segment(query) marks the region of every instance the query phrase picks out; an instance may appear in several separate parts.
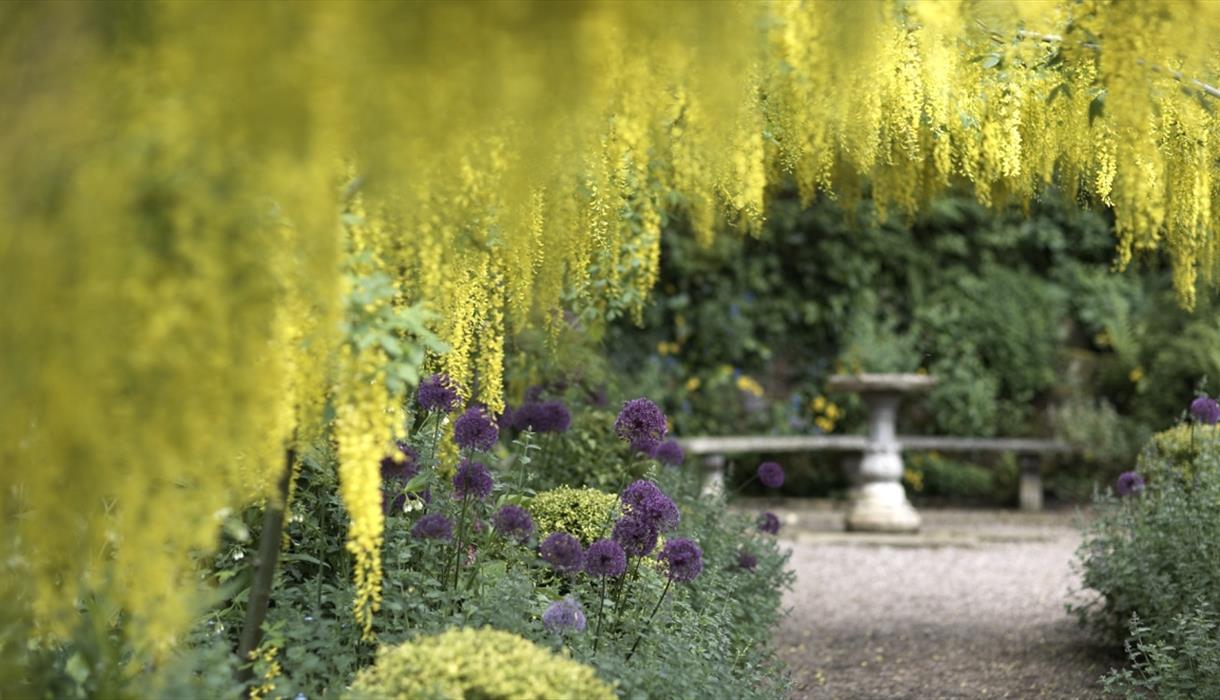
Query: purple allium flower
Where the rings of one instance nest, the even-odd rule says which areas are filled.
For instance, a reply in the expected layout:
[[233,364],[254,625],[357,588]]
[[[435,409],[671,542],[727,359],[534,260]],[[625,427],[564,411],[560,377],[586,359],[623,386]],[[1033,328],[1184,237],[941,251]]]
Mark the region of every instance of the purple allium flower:
[[634,514],[629,514],[620,518],[615,524],[612,534],[612,539],[618,543],[629,556],[644,556],[650,553],[656,546],[658,539],[658,530],[651,522]]
[[433,374],[420,382],[417,395],[417,400],[421,408],[427,411],[436,411],[448,413],[456,409],[459,399],[457,392],[448,376],[444,374]]
[[591,544],[585,554],[585,571],[591,575],[605,577],[614,577],[622,575],[626,569],[626,556],[622,547],[614,540],[602,539]]
[[1190,406],[1190,413],[1197,422],[1208,425],[1216,425],[1220,420],[1220,404],[1216,400],[1202,394],[1194,400]]
[[699,575],[703,567],[701,548],[692,540],[685,538],[674,538],[667,541],[658,557],[662,561],[667,563],[669,579],[678,582],[690,582]]
[[505,536],[512,536],[520,540],[527,539],[532,533],[534,529],[534,524],[528,511],[518,506],[509,504],[502,507],[497,511],[493,518],[495,530]]
[[757,557],[747,550],[742,549],[738,553],[738,557],[737,564],[739,568],[750,571],[754,571],[757,565],[758,561]]
[[583,610],[579,602],[569,597],[551,603],[543,614],[542,619],[547,630],[553,633],[563,634],[569,632],[581,632],[586,629],[587,621]]
[[763,512],[758,519],[758,527],[760,531],[774,535],[778,534],[780,527],[780,522],[778,518],[774,513],[768,512]]
[[670,439],[663,442],[654,450],[653,457],[661,463],[672,466],[679,466],[683,463],[685,455],[681,445],[675,440]]
[[412,536],[418,539],[431,539],[448,541],[452,539],[453,531],[453,524],[445,515],[434,513],[422,516],[411,529]]
[[419,473],[418,454],[414,449],[405,443],[398,442],[397,447],[402,456],[402,461],[397,461],[394,454],[381,459],[380,466],[381,477],[383,481],[399,481],[405,483]]
[[541,556],[556,569],[563,572],[576,572],[583,566],[584,553],[579,539],[569,533],[561,532],[555,532],[548,536],[540,546]]
[[1119,475],[1116,484],[1116,491],[1119,496],[1123,497],[1138,493],[1143,491],[1145,487],[1144,479],[1134,471],[1126,471]]
[[454,440],[462,449],[485,451],[489,450],[495,445],[499,435],[499,431],[496,424],[482,407],[471,407],[455,420],[454,427]]
[[402,493],[395,494],[391,492],[382,491],[382,506],[383,514],[387,516],[393,514],[402,512],[406,502],[406,495]]
[[778,488],[783,485],[785,478],[785,474],[783,469],[778,463],[772,462],[764,462],[759,465],[757,471],[757,476],[760,482],[765,486],[769,488]]
[[632,449],[650,455],[666,436],[668,429],[665,415],[656,404],[644,397],[625,402],[616,420],[614,428],[617,435],[631,444]]
[[528,402],[519,407],[514,413],[513,426],[520,430],[529,430],[540,433],[561,433],[567,431],[571,423],[571,414],[562,401],[554,401],[538,402],[534,401]]
[[639,517],[649,522],[660,531],[667,531],[676,527],[680,519],[680,514],[675,503],[652,482],[647,480],[637,480],[628,486],[620,495],[620,499],[628,513]]
[[469,496],[479,499],[483,499],[491,493],[493,484],[492,476],[484,464],[467,460],[463,460],[459,465],[453,480],[454,497],[460,499]]

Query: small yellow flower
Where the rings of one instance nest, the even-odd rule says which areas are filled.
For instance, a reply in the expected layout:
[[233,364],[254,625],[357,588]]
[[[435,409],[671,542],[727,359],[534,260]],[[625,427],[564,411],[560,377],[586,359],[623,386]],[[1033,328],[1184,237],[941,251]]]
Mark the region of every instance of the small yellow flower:
[[903,482],[914,491],[920,492],[924,489],[923,474],[908,468],[904,469],[903,478]]
[[835,403],[829,403],[824,410],[824,415],[829,419],[833,421],[841,416],[841,410]]
[[818,395],[812,400],[811,406],[812,410],[819,413],[823,411],[828,403],[824,396]]
[[824,433],[828,433],[832,432],[835,426],[835,422],[827,417],[819,417],[814,420],[815,425]]
[[686,381],[685,385],[685,389],[689,392],[695,392],[700,388],[701,384],[701,379],[696,376],[692,376]]
[[1133,383],[1139,383],[1143,379],[1145,375],[1144,370],[1140,367],[1136,367],[1130,371],[1129,376],[1128,374],[1129,380]]
[[736,385],[739,390],[748,393],[757,397],[762,397],[764,394],[764,388],[753,378],[743,374],[736,381]]

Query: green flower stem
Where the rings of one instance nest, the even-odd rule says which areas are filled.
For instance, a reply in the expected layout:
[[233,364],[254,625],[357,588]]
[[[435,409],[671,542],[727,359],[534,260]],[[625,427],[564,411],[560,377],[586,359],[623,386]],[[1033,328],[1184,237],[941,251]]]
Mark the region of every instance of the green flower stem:
[[[453,583],[453,588],[455,592],[458,586],[460,574],[460,566],[464,536],[465,536],[467,507],[469,502],[469,494],[463,496],[461,509],[458,522],[458,536],[455,545],[455,549]],[[448,575],[444,579],[447,583]]]
[[606,583],[605,577],[602,577],[601,588],[599,598],[597,627],[595,633],[595,639],[593,651],[596,655],[599,646],[602,623]]
[[673,580],[672,577],[669,577],[661,595],[648,618],[642,626],[638,635],[630,650],[626,656],[628,662],[634,654],[643,636],[645,631],[657,613],[669,590]]

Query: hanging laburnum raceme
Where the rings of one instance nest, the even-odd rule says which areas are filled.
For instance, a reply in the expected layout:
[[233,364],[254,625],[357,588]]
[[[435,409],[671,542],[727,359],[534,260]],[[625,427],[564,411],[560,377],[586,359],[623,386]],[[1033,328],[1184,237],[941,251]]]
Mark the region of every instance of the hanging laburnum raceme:
[[872,198],[882,213],[910,214],[946,188],[967,187],[986,203],[1028,202],[1051,186],[1114,212],[1120,263],[1154,247],[1168,250],[1180,299],[1188,306],[1216,268],[1217,89],[1213,88],[1220,6],[1205,1],[887,2],[254,4],[6,5],[0,13],[0,205],[6,232],[0,238],[0,469],[5,604],[32,611],[47,633],[65,629],[83,592],[102,589],[121,603],[146,640],[167,643],[186,619],[192,555],[215,547],[217,525],[236,508],[271,497],[290,443],[337,439],[365,630],[377,606],[381,522],[374,470],[403,426],[401,410],[423,362],[449,375],[464,399],[500,409],[505,336],[530,325],[556,326],[564,299],[607,313],[639,309],[658,274],[660,231],[679,214],[702,240],[760,229],[769,185],[794,183],[804,197]]

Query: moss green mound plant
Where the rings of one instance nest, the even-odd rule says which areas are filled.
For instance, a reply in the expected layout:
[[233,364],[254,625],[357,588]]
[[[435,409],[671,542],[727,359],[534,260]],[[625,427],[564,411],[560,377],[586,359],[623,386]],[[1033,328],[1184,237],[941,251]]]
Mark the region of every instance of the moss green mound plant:
[[609,525],[613,521],[618,499],[617,495],[590,488],[560,487],[539,493],[527,506],[533,518],[541,539],[554,532],[566,532],[579,538],[584,546],[609,535]]
[[612,700],[616,696],[611,687],[600,679],[592,668],[554,653],[520,636],[490,628],[456,628],[437,635],[421,637],[402,645],[382,649],[375,664],[359,673],[348,697],[352,700]]

